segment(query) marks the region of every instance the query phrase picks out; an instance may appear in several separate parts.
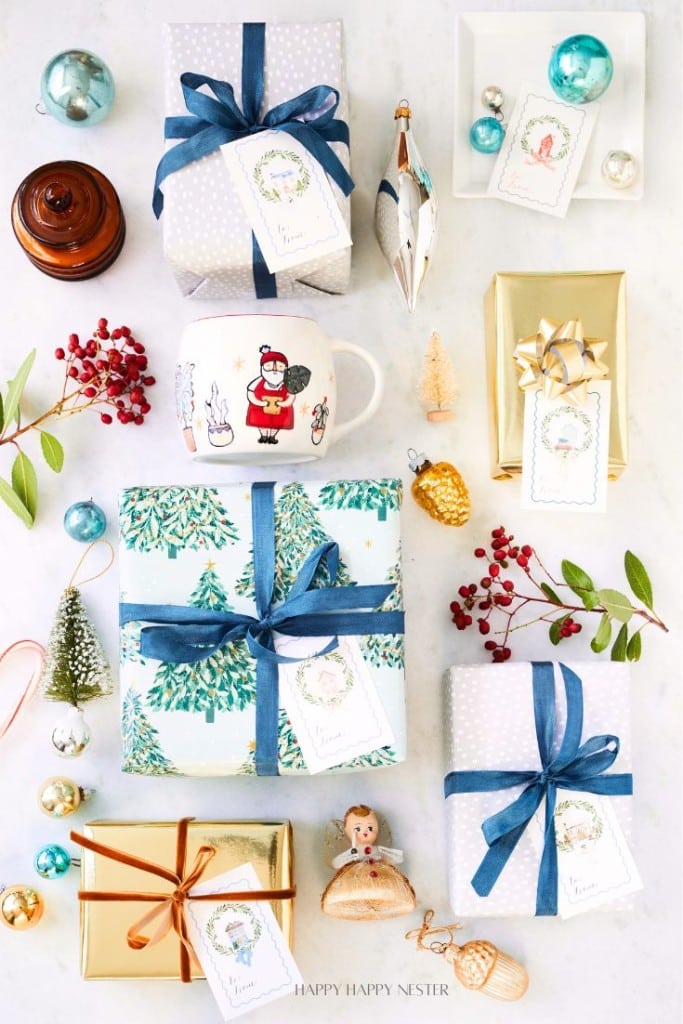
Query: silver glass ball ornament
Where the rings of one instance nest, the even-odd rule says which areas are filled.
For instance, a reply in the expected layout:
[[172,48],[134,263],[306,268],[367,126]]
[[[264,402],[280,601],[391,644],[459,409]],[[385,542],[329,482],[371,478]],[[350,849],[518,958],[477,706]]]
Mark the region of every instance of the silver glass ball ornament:
[[481,101],[483,105],[487,107],[495,113],[501,110],[504,100],[504,95],[502,89],[495,85],[489,85],[482,90],[481,97]]
[[41,80],[41,99],[46,112],[64,124],[81,127],[95,125],[106,117],[114,101],[115,90],[113,77],[108,67],[98,56],[85,50],[73,49],[56,54],[44,69]]
[[629,188],[636,178],[638,169],[636,161],[632,154],[624,150],[611,150],[604,159],[601,170],[603,179],[609,187],[619,190]]
[[65,757],[74,757],[80,755],[89,745],[91,737],[90,730],[85,720],[81,709],[77,707],[70,707],[63,717],[58,722],[51,735],[51,741],[54,748],[59,755]]

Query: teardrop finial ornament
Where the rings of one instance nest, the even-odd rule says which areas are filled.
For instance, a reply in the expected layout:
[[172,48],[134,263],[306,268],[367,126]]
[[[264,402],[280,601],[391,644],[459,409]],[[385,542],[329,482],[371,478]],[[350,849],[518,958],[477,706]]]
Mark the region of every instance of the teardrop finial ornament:
[[393,147],[378,191],[375,208],[375,232],[381,249],[392,270],[409,312],[413,312],[429,267],[436,238],[437,218],[437,203],[430,175],[422,160],[410,127],[411,111],[408,101],[403,98],[395,110],[396,134]]

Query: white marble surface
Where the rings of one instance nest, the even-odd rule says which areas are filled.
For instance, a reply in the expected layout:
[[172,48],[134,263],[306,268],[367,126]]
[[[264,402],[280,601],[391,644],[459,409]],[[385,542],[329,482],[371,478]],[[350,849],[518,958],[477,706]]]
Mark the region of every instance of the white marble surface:
[[[46,637],[55,603],[80,551],[60,527],[63,510],[74,500],[93,496],[113,519],[116,489],[130,484],[267,478],[267,472],[192,466],[181,449],[174,422],[171,380],[180,327],[195,316],[256,308],[256,302],[194,304],[181,298],[161,260],[160,231],[151,213],[151,187],[163,129],[160,24],[165,20],[345,17],[355,181],[353,288],[345,298],[282,303],[281,310],[315,316],[330,334],[368,345],[386,366],[388,386],[382,410],[364,437],[350,437],[329,454],[324,465],[292,471],[297,477],[407,473],[405,451],[410,445],[457,463],[472,488],[473,520],[459,531],[434,523],[406,496],[404,522],[408,655],[409,761],[396,769],[365,775],[304,779],[155,780],[120,775],[115,700],[90,712],[97,739],[81,761],[64,763],[50,753],[47,736],[57,708],[37,702],[0,748],[3,805],[0,874],[7,883],[33,880],[32,855],[39,843],[64,840],[69,825],[41,817],[33,795],[44,777],[64,770],[100,790],[92,809],[75,816],[76,826],[89,817],[290,816],[295,823],[298,885],[296,954],[308,983],[340,986],[340,995],[292,997],[252,1014],[253,1021],[440,1021],[568,1023],[577,1019],[669,1022],[680,1018],[680,477],[681,473],[680,272],[680,10],[677,1],[571,3],[577,9],[645,9],[648,16],[647,183],[642,203],[577,202],[563,222],[499,203],[451,199],[452,24],[457,8],[560,10],[567,3],[533,0],[499,3],[301,0],[294,8],[279,0],[250,4],[171,0],[63,0],[58,4],[14,0],[3,9],[0,55],[4,85],[4,140],[0,186],[5,218],[0,245],[4,281],[0,374],[7,380],[30,345],[40,352],[30,386],[30,403],[38,410],[59,386],[60,370],[51,353],[73,330],[87,334],[100,315],[131,324],[147,345],[158,384],[152,416],[141,431],[75,420],[57,429],[68,453],[60,478],[40,467],[40,516],[31,534],[7,511],[1,510],[0,640],[2,647],[21,636]],[[571,919],[468,921],[465,938],[488,937],[527,963],[532,982],[524,1001],[506,1007],[459,988],[448,965],[402,939],[420,916],[374,925],[328,921],[318,910],[318,897],[328,877],[320,852],[323,821],[362,799],[388,815],[422,908],[433,907],[441,920],[451,920],[446,887],[441,672],[449,663],[484,659],[477,636],[455,632],[447,611],[458,583],[475,571],[470,549],[499,521],[537,545],[556,566],[564,555],[584,564],[606,585],[622,585],[622,551],[633,546],[651,570],[658,608],[674,628],[668,637],[648,634],[632,682],[636,792],[635,852],[646,886],[633,914],[592,914]],[[481,299],[494,270],[625,268],[628,274],[631,375],[631,463],[620,482],[610,485],[608,514],[590,519],[519,512],[519,485],[489,480]],[[78,975],[76,881],[75,877],[41,885],[48,904],[43,924],[29,933],[0,933],[0,1004],[7,1019],[20,1024],[165,1020],[219,1020],[207,985],[81,981]],[[109,272],[89,282],[65,285],[39,274],[20,253],[8,224],[9,202],[22,177],[38,164],[58,158],[85,159],[103,170],[119,189],[129,228],[123,255]],[[393,105],[405,94],[413,103],[413,128],[441,198],[440,243],[425,292],[412,319],[404,312],[372,234],[374,194],[391,141]],[[82,133],[34,113],[41,69],[54,52],[76,44],[102,55],[114,70],[119,96],[110,120]],[[423,347],[434,326],[454,354],[462,391],[453,425],[427,425],[413,393]],[[87,599],[112,657],[115,653],[116,573],[87,588]],[[515,645],[514,656],[547,658],[552,653],[542,632],[528,631]],[[398,994],[399,984],[447,984],[448,994]],[[382,985],[381,995],[348,995],[346,985]],[[586,654],[584,635],[565,648],[568,657]]]

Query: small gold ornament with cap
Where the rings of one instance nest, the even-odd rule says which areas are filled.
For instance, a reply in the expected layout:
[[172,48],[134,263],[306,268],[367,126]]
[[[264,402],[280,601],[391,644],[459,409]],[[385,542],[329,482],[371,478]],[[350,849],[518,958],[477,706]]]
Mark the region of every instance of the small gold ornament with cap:
[[81,802],[90,799],[95,793],[94,789],[82,787],[76,782],[69,778],[61,776],[55,776],[47,779],[40,787],[38,793],[38,802],[41,809],[46,815],[55,818],[61,818],[66,817],[78,810]]
[[14,931],[26,930],[36,925],[42,917],[44,906],[42,898],[34,887],[22,884],[18,884],[7,887],[0,886],[0,922]]
[[[526,993],[529,979],[525,967],[487,940],[472,940],[459,947],[454,940],[454,932],[462,928],[458,923],[432,927],[434,910],[426,910],[421,927],[405,933],[406,940],[416,939],[418,949],[425,949],[445,957],[447,962],[452,963],[456,977],[464,987],[478,991],[493,998],[508,1001],[518,1000]],[[434,936],[448,934],[448,941],[438,941]],[[433,941],[424,942],[431,936]]]

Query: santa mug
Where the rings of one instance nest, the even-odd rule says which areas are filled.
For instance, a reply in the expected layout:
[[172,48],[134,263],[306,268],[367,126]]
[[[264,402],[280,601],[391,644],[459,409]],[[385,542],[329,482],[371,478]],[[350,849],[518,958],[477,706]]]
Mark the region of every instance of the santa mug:
[[[383,374],[376,360],[361,346],[328,338],[314,320],[296,316],[260,314],[241,314],[204,318],[191,323],[184,329],[176,372],[176,402],[178,419],[186,446],[196,460],[259,464],[307,461],[323,457],[329,445],[367,422],[377,412],[383,393]],[[345,423],[336,423],[337,391],[333,357],[335,353],[349,353],[366,364],[373,378],[373,392],[363,411]]]

